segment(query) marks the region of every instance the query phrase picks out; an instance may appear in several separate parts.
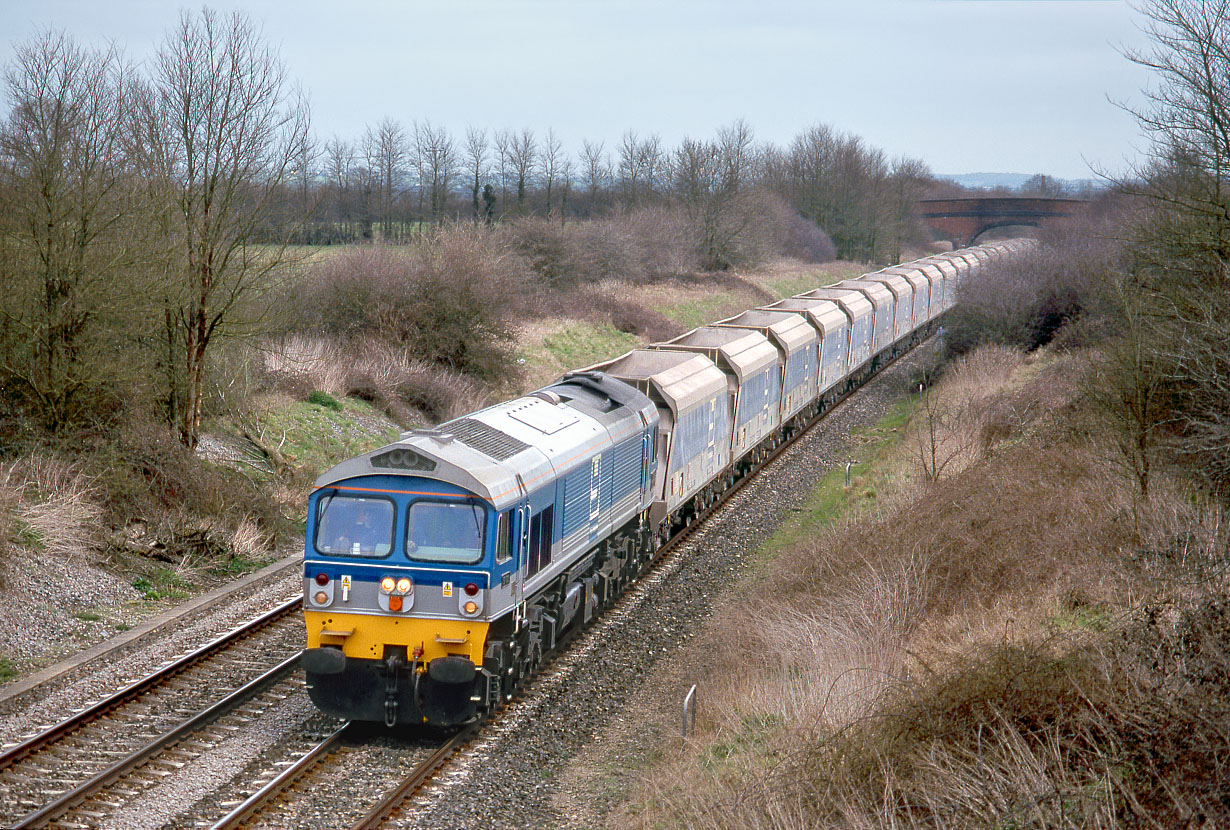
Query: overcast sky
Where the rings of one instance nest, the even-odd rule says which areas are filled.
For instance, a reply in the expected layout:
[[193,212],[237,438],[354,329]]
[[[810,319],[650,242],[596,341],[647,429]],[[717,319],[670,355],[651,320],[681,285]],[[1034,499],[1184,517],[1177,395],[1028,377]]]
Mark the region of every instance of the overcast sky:
[[[1069,179],[1091,176],[1090,166],[1120,172],[1143,145],[1134,122],[1113,101],[1136,102],[1148,76],[1123,58],[1121,48],[1144,45],[1138,13],[1122,0],[433,0],[299,0],[210,3],[219,10],[243,9],[259,22],[310,96],[317,135],[355,139],[386,115],[407,124],[425,118],[460,135],[469,126],[554,129],[568,147],[578,147],[582,138],[602,139],[612,148],[625,130],[659,134],[669,146],[685,136],[708,137],[720,126],[743,117],[761,139],[785,144],[804,127],[821,122],[858,135],[890,154],[923,158],[935,172],[1040,172]],[[14,44],[44,27],[62,28],[83,42],[116,41],[136,61],[150,54],[177,19],[179,6],[154,0],[1,0],[0,60],[8,64]]]

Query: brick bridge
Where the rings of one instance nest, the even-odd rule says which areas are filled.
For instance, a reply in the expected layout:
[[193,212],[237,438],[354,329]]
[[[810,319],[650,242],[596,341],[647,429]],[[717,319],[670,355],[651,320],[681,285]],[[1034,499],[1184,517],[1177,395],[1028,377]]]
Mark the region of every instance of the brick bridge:
[[1041,227],[1083,212],[1087,204],[1084,200],[1028,197],[971,197],[973,198],[929,199],[916,201],[916,208],[925,223],[953,242],[954,248],[972,245],[979,235],[994,228],[1009,226],[1028,226]]

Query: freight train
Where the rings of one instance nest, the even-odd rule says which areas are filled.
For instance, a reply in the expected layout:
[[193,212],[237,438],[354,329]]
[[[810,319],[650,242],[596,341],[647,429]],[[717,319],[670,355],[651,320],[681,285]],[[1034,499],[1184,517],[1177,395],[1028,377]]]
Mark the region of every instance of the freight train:
[[932,256],[817,289],[695,329],[678,337],[566,375],[552,385],[431,428],[411,430],[389,445],[342,462],[319,477],[308,503],[304,568],[307,645],[301,657],[312,702],[323,711],[347,719],[399,724],[459,725],[484,716],[508,700],[570,631],[588,623],[632,582],[672,536],[704,512],[778,446],[884,365],[929,335],[956,301],[958,286],[988,264],[1018,255],[1034,243],[1015,239]]

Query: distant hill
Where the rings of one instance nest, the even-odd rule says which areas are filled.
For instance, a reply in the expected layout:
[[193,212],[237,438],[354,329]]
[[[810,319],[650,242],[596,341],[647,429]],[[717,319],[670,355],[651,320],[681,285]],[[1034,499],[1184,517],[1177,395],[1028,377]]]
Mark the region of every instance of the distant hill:
[[[964,187],[975,189],[993,189],[1000,188],[1019,189],[1021,185],[1031,178],[1031,174],[984,172],[977,173],[937,174],[937,178],[954,182]],[[1057,178],[1053,180],[1061,183],[1071,192],[1092,188],[1100,188],[1106,186],[1101,180],[1089,178],[1079,179],[1061,179]]]

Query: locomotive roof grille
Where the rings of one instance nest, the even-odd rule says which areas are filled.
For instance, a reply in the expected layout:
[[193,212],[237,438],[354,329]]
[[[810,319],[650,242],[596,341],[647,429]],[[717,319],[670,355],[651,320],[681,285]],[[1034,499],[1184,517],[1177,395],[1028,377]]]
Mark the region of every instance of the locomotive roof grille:
[[464,444],[498,461],[506,461],[524,450],[529,449],[529,445],[485,423],[472,418],[462,418],[439,427],[440,431],[446,431]]

